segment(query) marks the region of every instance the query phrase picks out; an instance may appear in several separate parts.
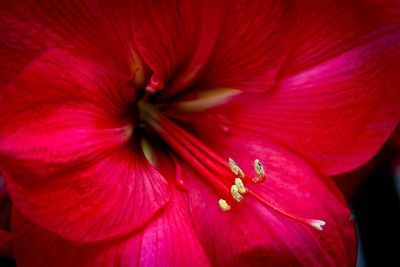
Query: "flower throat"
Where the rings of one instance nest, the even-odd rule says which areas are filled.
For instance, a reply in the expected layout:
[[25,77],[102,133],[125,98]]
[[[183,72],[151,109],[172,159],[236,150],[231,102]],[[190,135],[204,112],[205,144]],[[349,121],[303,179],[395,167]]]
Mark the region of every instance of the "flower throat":
[[138,103],[140,113],[141,121],[149,126],[181,157],[209,184],[220,197],[218,204],[222,212],[231,212],[239,207],[244,200],[246,195],[250,196],[272,210],[293,220],[303,223],[321,231],[326,223],[322,220],[316,219],[305,218],[282,209],[265,200],[253,190],[245,187],[245,183],[255,183],[268,182],[267,175],[261,162],[259,159],[255,159],[253,164],[255,172],[255,176],[250,178],[246,175],[235,161],[231,158],[226,161],[189,132],[172,120],[160,112],[155,106],[150,104],[144,99]]

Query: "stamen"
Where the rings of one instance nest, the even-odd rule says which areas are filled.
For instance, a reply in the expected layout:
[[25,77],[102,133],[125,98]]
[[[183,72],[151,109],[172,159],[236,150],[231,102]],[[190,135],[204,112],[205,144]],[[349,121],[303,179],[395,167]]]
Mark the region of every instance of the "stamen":
[[[313,219],[302,217],[284,210],[274,205],[250,189],[246,189],[243,182],[241,178],[235,178],[235,184],[231,186],[231,195],[237,202],[241,202],[242,198],[243,198],[242,194],[247,193],[251,195],[260,202],[279,213],[289,218],[294,220],[308,225],[322,232],[323,227],[326,223],[325,221],[317,219]],[[253,178],[253,181],[260,181],[265,179],[266,174],[260,160],[256,159],[254,162],[254,168],[258,176]],[[232,171],[236,174],[236,172],[239,173],[238,169],[241,170],[233,159],[229,158],[229,165]]]
[[261,181],[265,179],[266,178],[266,174],[261,162],[259,159],[256,159],[254,162],[254,168],[257,175],[257,177],[255,177],[251,180],[256,183]]
[[235,178],[235,184],[238,189],[240,194],[243,194],[247,192],[245,187],[244,186],[243,181],[239,178]]
[[254,168],[258,176],[265,176],[265,172],[260,160],[258,159],[257,158],[254,162]]
[[232,185],[231,190],[232,197],[238,202],[240,202],[242,200],[242,196],[239,192],[239,190],[237,186],[236,185]]
[[[229,167],[234,174],[240,176],[235,179],[235,184],[232,186],[232,178],[226,167],[226,161],[207,147],[205,146],[192,135],[181,128],[176,123],[160,113],[154,106],[139,102],[139,107],[141,111],[141,119],[155,130],[165,142],[174,148],[175,152],[188,162],[213,188],[222,198],[218,202],[222,211],[226,211],[232,208],[224,199],[234,198],[239,203],[243,198],[242,194],[246,193],[252,196],[261,203],[279,213],[287,217],[311,226],[316,229],[321,231],[326,223],[321,220],[306,218],[297,215],[280,208],[269,202],[249,188],[245,188],[243,183],[244,173],[233,159],[229,158]],[[257,175],[253,180],[260,181],[266,179],[266,174],[260,160],[254,160],[254,167]]]
[[227,159],[229,160],[229,166],[231,170],[235,175],[239,175],[243,178],[244,178],[244,174],[243,172],[236,162],[231,158]]
[[[172,147],[177,154],[190,164],[193,169],[207,182],[222,199],[231,199],[232,197],[230,190],[232,178],[226,166],[226,161],[221,157],[203,144],[192,135],[179,126],[172,120],[160,113],[156,107],[147,103],[143,100],[138,103],[141,113],[141,120],[155,130],[164,141]],[[223,211],[228,209],[229,204],[223,202],[219,202],[220,207]]]
[[231,209],[230,205],[226,202],[227,201],[223,199],[219,199],[218,204],[219,202],[219,207],[220,207],[222,211],[229,211]]
[[[179,140],[179,145],[186,150],[191,152],[192,155],[196,155],[196,158],[201,159],[207,168],[215,170],[219,173],[226,173],[226,161],[220,157],[210,149],[202,143],[165,116],[160,113],[155,107],[143,102],[139,102],[139,106],[141,110],[142,119],[155,129],[169,144],[169,140]],[[171,136],[173,132],[173,136]]]

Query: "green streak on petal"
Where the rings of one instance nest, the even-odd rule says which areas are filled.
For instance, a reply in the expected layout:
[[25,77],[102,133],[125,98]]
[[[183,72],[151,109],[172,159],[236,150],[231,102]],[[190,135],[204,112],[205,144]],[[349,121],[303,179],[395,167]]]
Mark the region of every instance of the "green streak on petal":
[[184,111],[200,111],[223,104],[229,101],[232,97],[237,95],[241,93],[241,91],[236,89],[226,88],[220,88],[208,91],[199,93],[197,99],[186,101],[180,102],[177,104],[177,108]]
[[147,141],[147,140],[143,138],[141,141],[141,144],[142,150],[146,159],[154,166],[156,166],[157,162],[156,154],[155,153],[151,146]]

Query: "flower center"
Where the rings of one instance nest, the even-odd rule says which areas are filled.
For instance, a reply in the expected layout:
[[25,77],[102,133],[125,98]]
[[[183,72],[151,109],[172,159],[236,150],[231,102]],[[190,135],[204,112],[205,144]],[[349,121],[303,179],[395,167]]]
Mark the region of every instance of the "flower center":
[[263,166],[260,160],[256,159],[254,163],[255,176],[250,179],[247,177],[237,163],[231,157],[227,161],[220,156],[190,133],[166,116],[161,113],[156,107],[143,99],[138,103],[141,121],[149,126],[182,158],[207,182],[221,198],[218,203],[222,211],[228,211],[232,209],[232,206],[238,206],[244,199],[244,195],[248,194],[265,206],[289,218],[311,226],[318,230],[322,230],[325,222],[321,220],[305,218],[284,210],[270,203],[260,196],[255,191],[245,187],[244,182],[259,183],[267,180],[267,176]]

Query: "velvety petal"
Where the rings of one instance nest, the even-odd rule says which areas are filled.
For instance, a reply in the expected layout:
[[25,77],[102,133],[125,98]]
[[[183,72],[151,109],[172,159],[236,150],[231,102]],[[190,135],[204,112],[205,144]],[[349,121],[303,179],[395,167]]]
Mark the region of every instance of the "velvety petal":
[[245,91],[265,91],[271,88],[282,65],[290,48],[296,44],[288,38],[289,29],[293,27],[295,11],[290,1],[237,1],[233,4],[228,1],[227,6],[223,14],[224,19],[218,39],[212,55],[203,73],[199,79],[198,86],[205,88],[216,88],[220,87],[237,89]]
[[82,170],[77,170],[65,174],[59,173],[57,177],[33,176],[30,183],[20,182],[24,176],[12,171],[6,176],[11,196],[15,204],[24,214],[35,222],[69,239],[79,241],[97,241],[125,234],[131,232],[147,223],[166,202],[168,198],[167,184],[163,177],[154,169],[145,163],[138,160],[131,160],[138,155],[122,151],[117,154],[106,156],[92,167]]
[[187,199],[186,194],[175,191],[165,213],[156,220],[153,221],[145,230],[143,236],[140,259],[140,266],[210,266],[208,259],[198,238],[194,230]]
[[18,266],[44,266],[124,266],[209,266],[208,261],[193,229],[186,199],[183,193],[174,192],[170,204],[162,212],[159,217],[142,231],[118,240],[112,241],[102,244],[80,244],[65,240],[33,224],[16,211],[14,215],[13,229],[15,233],[16,255]]
[[331,175],[345,172],[360,166],[372,158],[388,138],[400,120],[400,71],[400,5],[398,1],[298,1],[300,18],[297,24],[296,44],[280,73],[281,81],[276,84],[276,96],[268,97],[268,108],[263,104],[253,110],[266,120],[264,132],[303,156],[323,172]]
[[128,72],[133,72],[142,67],[139,59],[134,52],[133,32],[130,21],[131,9],[133,5],[131,1],[89,1],[45,1],[30,0],[26,1],[1,1],[0,6],[0,58],[0,86],[4,85],[27,66],[33,59],[49,49],[56,47],[75,48],[101,51],[113,58],[118,65]]
[[292,41],[296,43],[292,48],[290,53],[280,73],[281,77],[295,74],[311,68],[324,62],[337,57],[344,53],[383,36],[400,27],[400,6],[398,0],[357,0],[341,1],[327,0],[321,1],[305,0],[295,1],[296,16],[296,22],[292,30]]
[[126,240],[118,240],[107,242],[103,244],[86,244],[76,243],[62,238],[33,223],[21,214],[18,210],[13,209],[13,227],[15,247],[15,258],[18,266],[40,267],[55,266],[63,267],[78,266],[100,266],[104,267],[121,266],[134,266],[137,261],[140,254],[141,244],[141,235],[140,233]]
[[187,121],[201,132],[204,127],[200,120],[208,120],[215,131],[223,133],[228,131],[240,141],[241,136],[251,134],[260,138],[267,136],[302,156],[323,173],[331,175],[348,171],[365,163],[376,153],[394,130],[400,119],[400,80],[399,75],[400,63],[400,31],[396,31],[361,45],[298,74],[281,79],[272,90],[263,94],[242,94],[231,98],[227,104],[198,113],[173,112],[174,116]]
[[250,2],[246,1],[225,2],[221,1],[188,1],[144,1],[138,4],[133,17],[137,47],[142,57],[154,72],[149,88],[156,91],[164,88],[161,93],[165,96],[170,96],[197,81],[196,86],[205,87],[216,87],[221,86],[253,91],[266,91],[274,81],[275,75],[282,63],[289,43],[283,39],[283,33],[288,27],[288,22],[285,18],[291,14],[290,5],[279,2],[269,1]]
[[44,54],[39,58],[12,84],[1,91],[0,99],[1,103],[0,111],[2,115],[0,119],[1,152],[10,156],[28,160],[58,163],[65,163],[84,157],[95,157],[97,147],[107,150],[126,143],[132,132],[129,108],[130,103],[134,101],[134,91],[125,87],[124,82],[127,78],[109,61],[103,58],[96,59],[96,56],[82,57],[75,53],[61,50],[53,50]]
[[0,119],[0,168],[3,172],[11,196],[15,204],[23,214],[36,223],[70,240],[89,241],[102,240],[126,233],[143,226],[168,200],[167,182],[144,158],[132,144],[131,139],[133,129],[132,124],[135,113],[130,110],[134,96],[133,89],[125,87],[124,82],[125,77],[112,63],[101,57],[83,57],[71,52],[54,50],[45,54],[30,65],[20,77],[0,92],[0,113],[4,114]]
[[[250,189],[267,202],[287,212],[312,219],[319,219],[327,222],[322,231],[318,231],[309,225],[294,220],[282,215],[256,199],[249,193],[245,194],[243,201],[239,204],[234,204],[232,199],[228,199],[232,207],[230,211],[222,212],[218,206],[218,196],[212,191],[210,187],[202,182],[203,178],[186,169],[182,176],[186,182],[189,195],[195,228],[210,260],[214,266],[266,266],[354,266],[356,255],[356,239],[353,221],[349,220],[351,214],[344,200],[331,180],[325,177],[320,177],[303,161],[289,151],[265,141],[255,141],[248,137],[241,140],[232,139],[231,142],[222,141],[221,135],[209,135],[207,141],[216,152],[225,157],[232,157],[244,171],[246,176],[244,180],[245,186]],[[263,183],[253,184],[250,179],[255,174],[253,168],[253,162],[256,158],[261,160],[267,173],[268,177]]]

